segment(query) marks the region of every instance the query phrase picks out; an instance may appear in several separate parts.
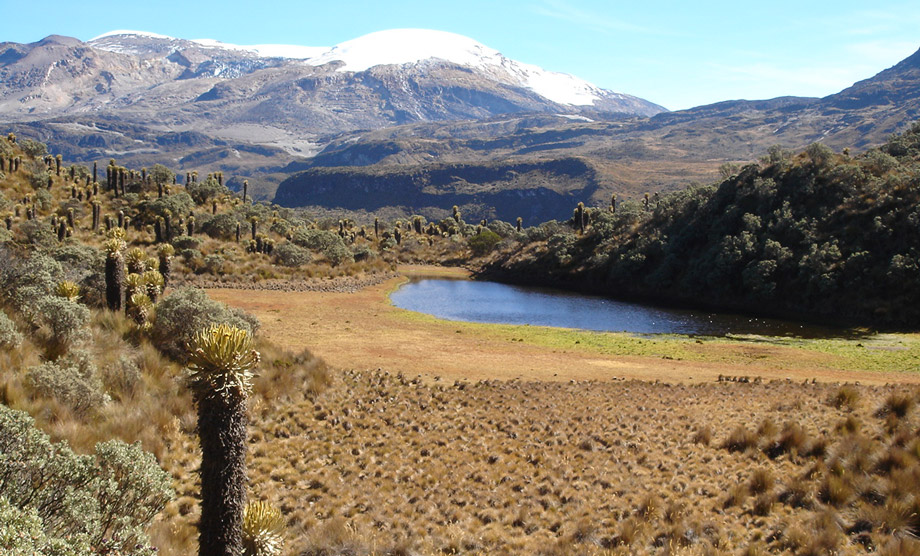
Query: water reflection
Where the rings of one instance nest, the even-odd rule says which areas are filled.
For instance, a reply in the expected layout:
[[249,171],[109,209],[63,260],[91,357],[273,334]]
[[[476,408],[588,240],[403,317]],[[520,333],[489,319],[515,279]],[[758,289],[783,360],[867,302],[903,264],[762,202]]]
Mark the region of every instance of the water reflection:
[[442,279],[421,279],[408,282],[391,295],[392,304],[401,308],[429,314],[447,320],[561,327],[600,331],[623,331],[642,334],[672,333],[694,335],[721,336],[730,334],[811,337],[840,337],[849,335],[846,330],[772,319],[762,319],[738,315],[663,308],[556,290],[516,286],[492,282]]

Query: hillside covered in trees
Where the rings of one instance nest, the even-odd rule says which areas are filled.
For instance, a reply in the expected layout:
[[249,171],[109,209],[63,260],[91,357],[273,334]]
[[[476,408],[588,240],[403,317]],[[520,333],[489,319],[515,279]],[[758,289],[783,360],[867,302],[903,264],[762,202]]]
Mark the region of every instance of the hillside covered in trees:
[[610,207],[578,209],[567,223],[551,222],[529,229],[515,241],[506,242],[482,274],[511,281],[577,288],[617,297],[636,297],[657,301],[851,323],[914,327],[920,323],[920,124],[916,123],[909,131],[858,157],[835,153],[818,142],[797,155],[775,146],[757,163],[740,168],[723,167],[727,178],[716,186],[695,187],[663,196],[646,197],[644,201],[617,203],[615,197]]

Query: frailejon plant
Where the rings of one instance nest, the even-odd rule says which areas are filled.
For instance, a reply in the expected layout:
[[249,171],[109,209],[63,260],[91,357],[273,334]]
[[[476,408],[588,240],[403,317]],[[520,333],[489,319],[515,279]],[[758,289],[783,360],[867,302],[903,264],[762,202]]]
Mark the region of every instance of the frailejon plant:
[[284,520],[281,511],[267,503],[259,501],[247,503],[244,513],[242,529],[243,543],[243,556],[277,556],[281,553],[283,546],[283,536]]
[[253,370],[259,363],[260,357],[254,346],[251,335],[245,330],[219,323],[197,333],[189,345],[190,382],[198,412],[198,432],[202,453],[201,472],[201,515],[199,527],[199,556],[238,556],[243,550],[242,527],[246,494],[245,490],[246,476],[245,458],[247,431],[246,401],[252,388]]
[[[122,252],[125,246],[124,240],[118,237],[113,237],[104,242],[104,248],[107,254],[105,265],[106,300],[107,306],[111,311],[120,311],[123,305],[123,293],[125,274]],[[115,227],[112,231],[121,229]]]
[[163,244],[158,247],[157,251],[159,262],[158,269],[163,279],[164,289],[167,284],[168,285],[172,267],[172,258],[175,252],[174,247],[170,244]]

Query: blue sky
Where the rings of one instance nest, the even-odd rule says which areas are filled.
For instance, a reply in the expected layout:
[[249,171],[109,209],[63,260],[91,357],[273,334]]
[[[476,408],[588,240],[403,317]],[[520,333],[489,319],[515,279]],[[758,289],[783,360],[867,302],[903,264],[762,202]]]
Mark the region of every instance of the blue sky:
[[113,29],[136,29],[185,38],[210,38],[237,44],[277,43],[330,46],[376,30],[411,27],[437,29],[466,35],[514,59],[578,76],[602,87],[637,95],[673,110],[737,98],[759,99],[785,95],[822,96],[838,91],[900,61],[920,49],[920,2],[847,0],[830,1],[710,2],[645,2],[610,0],[453,0],[375,0],[225,2],[160,0],[147,2],[50,0],[35,4],[18,0],[0,0],[4,23],[0,29],[0,41],[32,42],[54,33],[86,40]]

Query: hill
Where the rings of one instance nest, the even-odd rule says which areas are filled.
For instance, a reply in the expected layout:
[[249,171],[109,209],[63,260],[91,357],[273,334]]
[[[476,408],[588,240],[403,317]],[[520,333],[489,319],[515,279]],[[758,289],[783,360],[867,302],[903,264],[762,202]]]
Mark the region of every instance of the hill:
[[794,315],[800,318],[912,327],[920,324],[917,273],[913,271],[920,248],[917,207],[920,202],[920,125],[916,124],[909,131],[858,157],[838,154],[817,142],[796,156],[776,147],[758,164],[749,164],[717,186],[698,187],[603,209],[578,209],[566,226],[550,223],[529,231],[526,237],[498,255],[485,273],[511,280],[578,287],[616,296],[629,296],[760,313]]
[[[322,151],[304,163],[293,163],[286,171],[325,167],[325,174],[337,175],[337,180],[364,180],[399,167],[415,174],[445,164],[483,165],[542,162],[575,157],[585,161],[586,174],[574,181],[592,180],[598,186],[579,199],[589,205],[605,206],[613,193],[622,199],[641,199],[645,193],[662,193],[716,180],[721,165],[751,163],[775,144],[798,150],[819,141],[837,150],[847,149],[857,153],[884,142],[893,134],[903,131],[920,116],[920,51],[897,65],[826,98],[785,97],[756,101],[728,101],[681,111],[660,113],[648,118],[616,118],[587,114],[577,118],[545,115],[495,117],[488,120],[410,124],[371,131],[347,133],[330,140]],[[297,197],[310,205],[338,206],[328,198],[312,204],[306,195]],[[311,173],[295,178],[309,192]],[[564,184],[572,181],[547,174],[542,178]],[[291,195],[287,189],[277,202],[288,205]],[[510,180],[491,187],[516,189]],[[495,213],[507,214],[507,208],[495,206]]]

